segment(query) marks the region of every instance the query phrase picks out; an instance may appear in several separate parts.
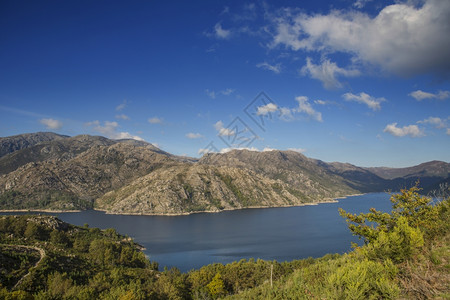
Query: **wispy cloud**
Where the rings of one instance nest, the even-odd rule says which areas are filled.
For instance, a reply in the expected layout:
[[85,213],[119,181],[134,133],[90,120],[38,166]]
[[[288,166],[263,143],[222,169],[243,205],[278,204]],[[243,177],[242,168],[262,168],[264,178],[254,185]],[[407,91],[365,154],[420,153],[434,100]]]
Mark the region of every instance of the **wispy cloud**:
[[420,137],[425,136],[423,130],[416,125],[410,125],[401,127],[397,127],[397,123],[391,123],[393,124],[388,124],[385,128],[383,132],[389,133],[394,136],[399,137],[408,136],[406,135],[413,137]]
[[308,97],[304,96],[299,96],[295,98],[298,103],[298,106],[294,111],[302,113],[305,113],[313,119],[320,122],[323,122],[322,115],[321,113],[316,111],[311,105],[308,100]]
[[425,92],[421,90],[417,90],[415,91],[410,93],[409,95],[414,98],[418,101],[421,101],[425,99],[435,99],[444,100],[450,98],[450,91],[440,91],[436,93],[433,93]]
[[352,93],[347,93],[343,94],[343,98],[347,101],[351,101],[367,105],[368,107],[374,111],[382,109],[381,108],[381,102],[383,102],[387,100],[383,97],[379,98],[375,98],[367,94],[367,93],[362,92],[358,95],[356,95]]
[[124,100],[122,103],[117,106],[116,107],[116,111],[121,111],[126,108],[127,104],[128,104],[127,100]]
[[352,5],[355,7],[359,9],[362,9],[367,3],[373,1],[371,0],[358,0]]
[[214,99],[218,96],[221,95],[228,96],[235,92],[235,90],[230,88],[228,88],[217,92],[213,90],[206,89],[205,92],[206,95],[212,99]]
[[416,123],[423,124],[429,124],[436,127],[436,128],[441,129],[446,127],[447,126],[445,121],[438,117],[429,117],[429,118],[419,121]]
[[302,148],[289,148],[286,150],[288,150],[300,153],[305,153],[306,151],[306,149]]
[[150,124],[161,124],[163,123],[163,119],[155,116],[156,117],[149,118],[148,121]]
[[47,118],[45,118],[38,121],[42,124],[46,126],[46,129],[57,130],[61,129],[63,125],[64,124],[60,121],[55,119]]
[[218,135],[221,136],[233,136],[237,133],[235,131],[228,128],[224,128],[223,123],[220,119],[219,121],[214,124],[214,128],[218,131]]
[[257,64],[256,67],[271,71],[277,74],[279,74],[281,71],[281,63],[280,63],[273,65],[270,64],[266,62],[262,62]]
[[215,36],[216,38],[221,39],[226,39],[230,38],[231,34],[231,30],[224,29],[221,24],[222,23],[217,23],[214,28]]
[[133,139],[141,141],[145,141],[142,138],[136,135],[133,135],[127,132],[119,132],[118,130],[119,124],[116,122],[105,121],[102,126],[101,123],[97,120],[94,121],[85,123],[85,125],[89,127],[93,127],[93,130],[108,138],[113,139]]
[[328,59],[323,60],[320,65],[313,64],[310,56],[306,60],[306,65],[299,71],[303,75],[309,75],[310,77],[321,81],[323,85],[326,89],[335,89],[343,87],[341,83],[337,78],[338,76],[349,77],[354,77],[360,75],[359,71],[355,69],[346,69],[339,67],[336,63],[332,62]]
[[130,119],[127,115],[123,114],[118,114],[120,115],[116,115],[115,118],[118,119],[124,120],[128,120]]
[[201,138],[204,136],[199,133],[188,133],[187,132],[186,137],[190,139],[196,139]]
[[15,108],[11,107],[4,106],[0,105],[0,110],[3,110],[11,113],[28,116],[39,118],[43,118],[47,117],[45,115],[33,112]]

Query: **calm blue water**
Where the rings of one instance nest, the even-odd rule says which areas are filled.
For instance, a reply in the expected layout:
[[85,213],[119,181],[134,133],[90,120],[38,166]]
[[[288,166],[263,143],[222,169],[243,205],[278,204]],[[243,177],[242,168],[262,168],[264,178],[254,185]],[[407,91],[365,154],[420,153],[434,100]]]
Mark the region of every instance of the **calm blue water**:
[[354,196],[339,200],[339,203],[322,204],[314,206],[239,210],[216,213],[203,213],[184,216],[139,216],[109,215],[96,211],[85,211],[77,213],[62,213],[54,214],[64,221],[77,225],[88,223],[90,227],[109,228],[113,227],[122,234],[127,234],[146,248],[145,254],[153,261],[158,261],[161,271],[164,266],[170,267],[174,266],[185,271],[215,262],[227,263],[245,258],[285,261],[310,257],[319,257],[329,253],[343,253],[351,250],[350,243],[359,241],[349,232],[345,220],[337,214],[340,207],[352,213],[367,212],[371,206],[388,213],[391,207],[388,193],[374,193],[360,196]]

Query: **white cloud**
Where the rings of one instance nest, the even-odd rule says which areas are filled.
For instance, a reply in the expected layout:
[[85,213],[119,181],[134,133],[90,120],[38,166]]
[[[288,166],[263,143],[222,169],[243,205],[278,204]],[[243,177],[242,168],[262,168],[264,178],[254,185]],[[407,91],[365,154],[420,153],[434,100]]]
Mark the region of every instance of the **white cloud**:
[[129,134],[131,133],[125,132],[118,132],[117,130],[119,126],[120,125],[116,122],[105,121],[103,126],[101,126],[99,121],[98,120],[94,121],[85,123],[86,126],[94,126],[93,129],[95,131],[110,139],[133,139],[141,141],[145,141],[141,137],[134,135]]
[[277,111],[278,109],[277,105],[273,103],[268,103],[268,104],[261,106],[257,107],[257,115],[266,115],[273,112]]
[[285,121],[290,121],[294,120],[294,115],[293,117],[292,110],[289,108],[285,107],[281,107],[279,108],[280,114],[280,119],[284,120]]
[[283,45],[294,50],[316,51],[324,54],[341,52],[351,55],[353,62],[360,62],[378,66],[382,69],[402,75],[411,75],[427,73],[432,73],[440,75],[449,75],[450,68],[450,1],[445,0],[420,0],[421,5],[416,5],[419,1],[402,1],[385,7],[375,16],[356,11],[333,10],[327,14],[318,14],[310,15],[295,12],[291,9],[280,10],[279,15],[272,18],[274,25],[273,39],[270,46]]
[[310,77],[321,81],[323,85],[326,89],[332,89],[341,88],[342,84],[338,81],[337,76],[352,77],[360,75],[359,71],[355,69],[349,69],[349,70],[339,67],[336,63],[332,62],[328,59],[323,60],[320,65],[316,65],[312,63],[311,58],[308,57],[306,60],[306,65],[302,67],[300,71],[302,75],[309,75]]
[[222,95],[227,96],[231,95],[235,90],[230,88],[227,88],[227,89],[216,92],[213,90],[206,89],[205,92],[210,98],[215,99],[218,95]]
[[412,137],[421,137],[425,135],[422,129],[421,129],[416,125],[410,125],[401,127],[397,127],[397,123],[391,123],[393,124],[388,124],[385,128],[383,132],[385,132],[389,133],[394,136],[398,137],[402,137],[408,135]]
[[371,0],[358,0],[352,5],[355,7],[359,9],[363,8],[367,3],[373,1]]
[[220,39],[228,39],[231,35],[231,31],[223,28],[222,27],[220,23],[217,23],[214,28],[215,36]]
[[149,118],[148,121],[151,124],[161,124],[163,121],[163,119],[158,117],[151,117],[153,118]]
[[367,93],[362,92],[358,95],[356,95],[352,93],[345,93],[343,96],[346,101],[353,101],[359,103],[365,104],[371,109],[374,111],[382,109],[381,108],[381,102],[383,102],[387,100],[384,98],[375,98],[367,94]]
[[307,97],[303,96],[299,96],[295,98],[298,103],[298,107],[293,110],[296,112],[305,113],[312,118],[320,122],[322,122],[323,121],[321,113],[314,110],[314,109],[310,104]]
[[450,135],[450,128],[447,128],[446,133],[448,135]]
[[289,148],[286,150],[294,151],[299,153],[303,153],[306,152],[306,149],[302,148]]
[[121,104],[116,107],[116,111],[122,111],[127,105],[127,100],[124,100]]
[[208,153],[212,153],[214,152],[210,149],[206,148],[200,148],[197,153],[200,155],[203,155]]
[[223,136],[232,136],[236,134],[237,133],[233,130],[228,129],[223,127],[223,122],[219,120],[219,121],[214,124],[214,128],[218,131],[218,135]]
[[279,74],[281,71],[281,63],[275,64],[277,65],[272,65],[266,62],[264,62],[256,65],[256,67],[264,69],[269,70],[277,74]]
[[62,128],[63,124],[61,121],[49,118],[45,118],[38,121],[42,124],[45,125],[47,129],[56,130]]
[[127,120],[131,119],[126,115],[124,114],[119,114],[121,115],[116,115],[115,118],[118,119]]
[[416,122],[422,124],[429,124],[436,127],[436,128],[441,129],[446,127],[446,122],[440,118],[438,117],[430,117],[424,120]]
[[205,92],[210,98],[215,99],[216,97],[216,93],[213,91],[208,90],[210,89],[206,89]]
[[327,105],[328,103],[328,101],[320,100],[314,100],[314,103],[320,105]]
[[433,93],[425,92],[421,90],[417,90],[415,91],[410,93],[409,95],[419,101],[426,99],[437,99],[444,100],[448,98],[450,98],[450,91],[440,91],[437,93]]
[[188,133],[187,132],[186,137],[190,139],[196,139],[201,138],[204,136],[199,133]]
[[234,91],[234,89],[226,88],[228,89],[223,90],[219,92],[220,94],[225,95],[227,96],[232,94]]

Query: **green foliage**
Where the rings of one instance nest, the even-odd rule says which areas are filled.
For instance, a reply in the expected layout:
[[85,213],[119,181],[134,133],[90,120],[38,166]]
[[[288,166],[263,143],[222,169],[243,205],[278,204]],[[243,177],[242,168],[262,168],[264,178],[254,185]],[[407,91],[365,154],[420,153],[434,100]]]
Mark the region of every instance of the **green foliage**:
[[242,205],[244,207],[246,207],[252,204],[252,201],[247,196],[243,194],[239,188],[233,183],[233,178],[229,175],[223,175],[219,173],[215,173],[225,184],[233,193],[237,199]]
[[395,279],[397,269],[391,261],[387,260],[383,263],[376,262],[365,259],[361,260],[351,259],[338,267],[326,278],[325,288],[324,286],[325,293],[329,299],[395,299],[399,293],[399,289],[393,280]]
[[218,297],[223,296],[226,294],[225,286],[221,276],[220,273],[217,273],[213,278],[209,284],[207,286],[209,293],[212,297],[213,299],[217,299]]
[[379,260],[392,259],[394,262],[399,263],[407,259],[418,252],[418,251],[424,244],[423,234],[418,228],[411,227],[408,223],[406,217],[400,216],[397,221],[396,226],[390,231],[380,231],[378,237],[366,246],[359,250],[370,259]]

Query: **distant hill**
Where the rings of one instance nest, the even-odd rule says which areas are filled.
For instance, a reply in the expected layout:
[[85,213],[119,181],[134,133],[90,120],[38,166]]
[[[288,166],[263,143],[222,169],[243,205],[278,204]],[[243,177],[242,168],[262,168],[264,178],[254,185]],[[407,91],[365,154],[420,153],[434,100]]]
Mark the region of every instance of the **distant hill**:
[[50,132],[39,132],[35,133],[31,133],[18,135],[7,137],[0,137],[0,157],[8,154],[18,150],[24,149],[43,142],[61,139],[68,138],[65,136]]
[[208,154],[199,159],[172,155],[144,141],[128,140],[113,140],[98,136],[81,135],[70,137],[49,133],[36,133],[4,138],[0,139],[4,154],[0,159],[0,209],[80,209],[97,208],[113,213],[156,214],[180,214],[201,211],[215,211],[253,207],[276,207],[328,201],[334,198],[358,193],[388,191],[412,186],[419,179],[424,190],[429,192],[440,183],[448,181],[450,170],[450,163],[434,161],[408,168],[364,168],[345,163],[329,163],[309,158],[294,151],[270,151],[260,152],[244,150],[235,150],[222,154],[216,153]]

